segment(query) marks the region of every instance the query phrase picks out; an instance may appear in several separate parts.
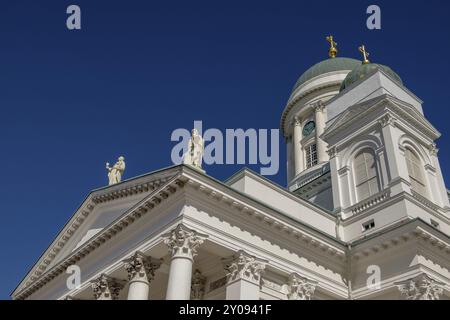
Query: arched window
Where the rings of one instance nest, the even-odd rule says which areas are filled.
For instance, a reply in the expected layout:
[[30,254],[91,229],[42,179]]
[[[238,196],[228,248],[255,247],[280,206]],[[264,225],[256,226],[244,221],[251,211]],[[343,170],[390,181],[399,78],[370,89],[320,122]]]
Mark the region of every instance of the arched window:
[[409,176],[412,190],[418,193],[423,196],[427,196],[423,167],[422,163],[417,154],[408,148],[405,148],[405,157]]
[[358,202],[380,191],[375,157],[373,152],[369,150],[364,150],[355,157],[353,166],[354,168],[354,172],[356,191]]

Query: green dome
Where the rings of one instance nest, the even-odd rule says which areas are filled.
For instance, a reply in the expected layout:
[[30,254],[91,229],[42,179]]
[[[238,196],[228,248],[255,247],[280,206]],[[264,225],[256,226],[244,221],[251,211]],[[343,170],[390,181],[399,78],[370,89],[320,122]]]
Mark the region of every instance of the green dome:
[[392,69],[387,66],[379,64],[371,63],[363,64],[359,63],[359,66],[350,72],[346,77],[342,83],[340,90],[341,91],[348,87],[355,82],[364,77],[375,70],[379,70],[380,69],[393,78],[397,82],[402,85],[403,84],[401,79]]
[[342,57],[338,57],[334,58],[330,58],[326,60],[320,62],[314,65],[304,72],[297,81],[293,89],[293,91],[295,90],[304,83],[313,78],[322,74],[323,74],[335,71],[353,70],[354,69],[361,65],[361,62],[355,59],[348,58]]

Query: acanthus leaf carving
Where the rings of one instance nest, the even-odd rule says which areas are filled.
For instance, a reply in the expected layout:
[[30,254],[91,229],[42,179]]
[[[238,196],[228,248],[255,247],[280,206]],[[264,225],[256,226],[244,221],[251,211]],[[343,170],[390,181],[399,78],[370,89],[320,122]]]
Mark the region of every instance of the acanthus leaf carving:
[[289,278],[287,285],[285,285],[285,289],[287,296],[289,300],[311,300],[314,295],[315,290],[317,283],[316,281],[313,281],[301,276],[296,273],[292,273]]
[[227,259],[223,260],[225,269],[227,273],[227,281],[228,283],[232,282],[236,280],[242,279],[259,284],[261,280],[261,276],[264,272],[267,261],[259,259],[247,253],[240,249],[235,255]]
[[443,294],[444,283],[435,280],[428,276],[428,275],[424,273],[412,278],[400,282],[394,283],[398,288],[402,296],[403,296],[408,300],[439,300],[441,295]]
[[182,224],[178,224],[176,228],[171,231],[163,236],[165,244],[169,247],[172,257],[178,257],[176,256],[187,257],[193,259],[197,254],[197,248],[204,242],[208,235],[204,235],[197,232],[188,228]]
[[156,270],[161,266],[163,260],[145,256],[141,251],[137,251],[128,259],[124,260],[124,266],[128,274],[128,279],[131,280],[137,279],[146,281],[150,282],[154,279]]
[[92,287],[95,299],[100,300],[117,300],[121,289],[125,286],[125,281],[113,278],[105,274],[101,274],[98,278],[92,281]]

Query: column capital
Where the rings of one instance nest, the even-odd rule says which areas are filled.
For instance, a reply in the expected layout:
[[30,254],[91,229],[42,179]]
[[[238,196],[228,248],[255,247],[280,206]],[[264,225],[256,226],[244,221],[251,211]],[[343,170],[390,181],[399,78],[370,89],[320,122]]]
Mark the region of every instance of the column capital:
[[101,274],[100,276],[91,282],[94,295],[95,299],[100,300],[117,300],[121,289],[125,286],[125,281],[114,278],[109,276],[105,274]]
[[337,152],[337,148],[335,146],[331,146],[333,147],[328,148],[327,152],[330,159],[334,158],[336,156]]
[[247,281],[259,284],[261,280],[261,276],[264,272],[267,261],[265,260],[259,259],[249,254],[242,250],[240,250],[230,258],[223,259],[224,267],[227,273],[227,284],[239,280],[247,280]]
[[181,257],[188,258],[192,260],[197,254],[197,249],[204,241],[208,236],[197,232],[194,230],[188,228],[182,224],[178,224],[175,228],[168,233],[163,236],[165,244],[169,247],[169,251],[171,252],[172,258]]
[[429,151],[431,156],[437,156],[437,154],[439,150],[437,147],[436,143],[433,143],[429,145]]
[[130,258],[123,260],[125,268],[128,274],[128,280],[139,280],[151,282],[154,279],[156,270],[160,267],[162,263],[162,259],[157,259],[144,255],[141,251],[136,251]]
[[439,300],[441,295],[442,295],[445,284],[441,282],[435,280],[430,277],[427,274],[423,273],[412,278],[399,282],[394,283],[400,291],[401,295],[405,297],[406,300]]
[[387,113],[378,120],[379,124],[380,122],[381,127],[384,127],[389,125],[394,126],[396,121],[396,120],[391,114]]
[[197,269],[196,269],[193,274],[191,286],[191,300],[202,300],[205,292],[205,289],[206,277],[202,275],[201,271]]
[[311,300],[314,294],[317,283],[316,281],[313,281],[301,276],[296,273],[291,273],[289,277],[288,283],[284,287],[285,291],[287,292],[287,296],[289,300]]
[[316,113],[319,112],[323,112],[325,109],[325,107],[322,101],[323,100],[320,100],[312,104],[312,106],[313,108]]
[[300,126],[302,121],[301,117],[297,116],[294,116],[292,122],[293,125],[296,126]]

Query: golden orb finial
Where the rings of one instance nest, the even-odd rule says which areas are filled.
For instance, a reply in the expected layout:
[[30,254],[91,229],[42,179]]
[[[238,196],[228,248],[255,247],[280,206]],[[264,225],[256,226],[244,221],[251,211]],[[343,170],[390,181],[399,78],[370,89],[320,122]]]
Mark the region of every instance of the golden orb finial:
[[337,44],[338,43],[334,42],[333,37],[334,36],[330,35],[326,37],[326,39],[330,44],[329,53],[328,53],[330,58],[335,58],[338,52],[337,48]]
[[362,63],[365,64],[367,64],[371,62],[368,60],[369,52],[367,52],[364,45],[362,45],[358,48],[359,50],[362,54],[363,55],[363,59]]

